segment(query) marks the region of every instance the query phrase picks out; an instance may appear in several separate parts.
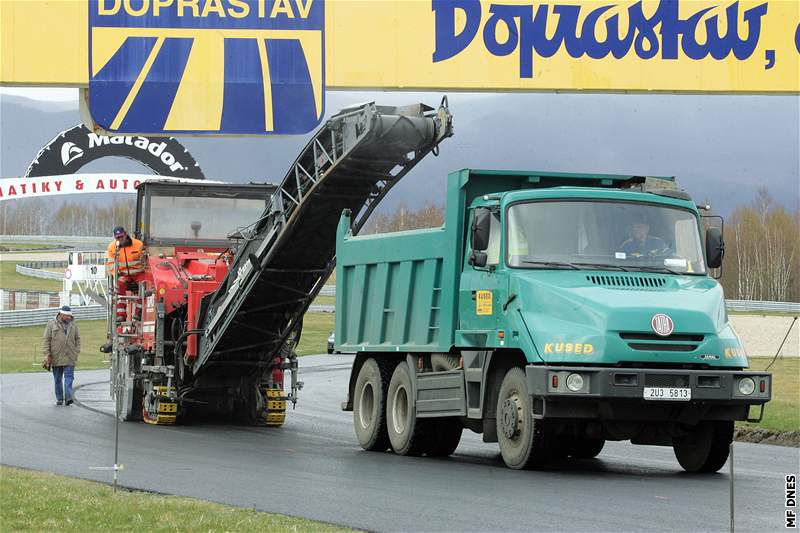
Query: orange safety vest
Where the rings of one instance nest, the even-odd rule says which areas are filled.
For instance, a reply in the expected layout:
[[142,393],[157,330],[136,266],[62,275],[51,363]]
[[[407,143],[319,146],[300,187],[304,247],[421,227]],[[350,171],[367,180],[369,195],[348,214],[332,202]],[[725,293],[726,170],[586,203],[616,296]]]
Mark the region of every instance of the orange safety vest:
[[[144,247],[143,242],[135,238],[131,237],[131,245],[120,247],[118,261],[119,274],[126,276],[138,274],[144,271],[143,253]],[[109,274],[113,273],[115,253],[117,249],[116,240],[112,240],[107,249],[107,257],[106,270]]]

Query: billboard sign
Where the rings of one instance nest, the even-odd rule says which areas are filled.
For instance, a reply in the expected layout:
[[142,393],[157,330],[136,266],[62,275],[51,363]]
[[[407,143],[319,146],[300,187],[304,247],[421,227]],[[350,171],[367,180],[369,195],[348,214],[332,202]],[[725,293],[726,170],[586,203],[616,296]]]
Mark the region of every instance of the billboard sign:
[[46,196],[97,193],[136,193],[136,187],[144,181],[166,181],[210,183],[220,183],[222,182],[143,174],[87,173],[83,174],[55,175],[32,177],[4,178],[0,179],[0,201],[28,198],[37,198]]
[[325,7],[323,0],[205,0],[201,1],[145,0],[88,0],[89,110],[97,125],[109,133],[136,133],[299,134],[315,129],[323,116]]
[[322,120],[325,89],[516,91],[629,92],[760,94],[800,94],[800,0],[146,0],[0,1],[0,84],[88,86],[90,114],[99,127],[113,133],[293,134],[310,131]]

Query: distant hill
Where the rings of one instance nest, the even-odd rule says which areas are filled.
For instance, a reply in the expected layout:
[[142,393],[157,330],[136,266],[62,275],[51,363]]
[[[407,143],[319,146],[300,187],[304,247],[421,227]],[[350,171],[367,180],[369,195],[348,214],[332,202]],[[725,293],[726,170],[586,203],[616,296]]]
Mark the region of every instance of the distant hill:
[[[758,186],[766,185],[773,197],[794,211],[800,203],[800,164],[798,160],[800,101],[796,97],[549,94],[454,94],[449,95],[456,135],[442,144],[440,157],[429,156],[390,193],[380,210],[392,211],[402,202],[413,208],[427,203],[444,204],[446,172],[466,167],[568,171],[588,171],[628,174],[673,175],[699,201],[710,201],[718,212],[726,214],[739,204],[750,202]],[[309,136],[256,138],[181,137],[209,178],[235,182],[258,181],[279,181]],[[76,103],[54,103],[4,95],[0,99],[0,176],[21,176],[39,149],[58,133],[80,121]],[[329,115],[348,104],[372,100],[389,105],[423,101],[431,105],[438,104],[441,94],[328,92],[326,107]],[[106,159],[89,164],[81,172],[143,172],[143,168],[125,159]]]

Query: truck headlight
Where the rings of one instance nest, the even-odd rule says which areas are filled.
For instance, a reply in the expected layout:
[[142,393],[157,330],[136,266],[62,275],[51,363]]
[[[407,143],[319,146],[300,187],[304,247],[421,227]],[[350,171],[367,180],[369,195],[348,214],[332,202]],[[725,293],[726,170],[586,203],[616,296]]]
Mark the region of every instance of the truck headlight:
[[740,394],[745,395],[749,395],[753,393],[755,389],[755,383],[753,379],[749,377],[745,377],[740,379],[738,383],[738,389]]
[[567,377],[566,381],[566,385],[569,390],[573,392],[577,392],[583,389],[584,385],[584,380],[581,375],[576,373],[572,373]]

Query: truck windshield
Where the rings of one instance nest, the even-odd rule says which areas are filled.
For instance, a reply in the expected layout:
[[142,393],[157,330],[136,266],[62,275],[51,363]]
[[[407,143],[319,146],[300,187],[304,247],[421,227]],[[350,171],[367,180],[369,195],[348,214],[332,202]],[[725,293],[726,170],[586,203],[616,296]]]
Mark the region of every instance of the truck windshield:
[[203,240],[225,240],[228,234],[257,220],[262,214],[265,208],[265,198],[186,197],[174,196],[153,196],[150,201],[150,238],[162,240]]
[[705,268],[696,217],[691,211],[678,208],[628,202],[599,201],[539,201],[512,205],[508,210],[507,231],[507,261],[509,266],[520,268],[603,268],[621,270],[659,271],[686,274],[705,274]]

